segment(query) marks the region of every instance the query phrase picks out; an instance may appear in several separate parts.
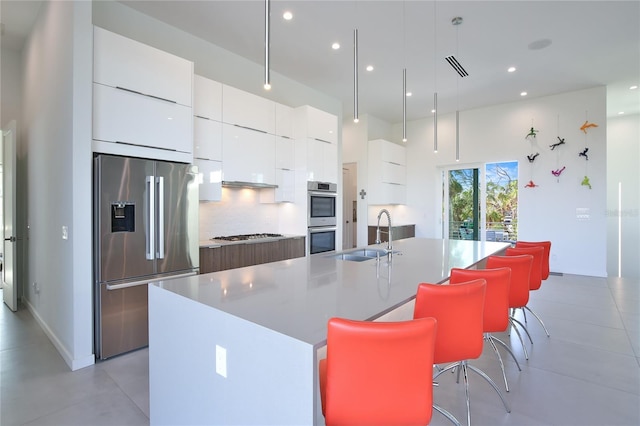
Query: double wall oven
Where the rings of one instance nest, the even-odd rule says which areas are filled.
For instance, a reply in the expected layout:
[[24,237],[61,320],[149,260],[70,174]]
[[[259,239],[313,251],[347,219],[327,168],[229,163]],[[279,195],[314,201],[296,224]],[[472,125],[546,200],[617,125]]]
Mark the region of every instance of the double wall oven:
[[337,184],[324,182],[310,181],[308,185],[308,254],[312,255],[315,254],[336,251],[336,239],[337,221],[336,217],[337,205]]

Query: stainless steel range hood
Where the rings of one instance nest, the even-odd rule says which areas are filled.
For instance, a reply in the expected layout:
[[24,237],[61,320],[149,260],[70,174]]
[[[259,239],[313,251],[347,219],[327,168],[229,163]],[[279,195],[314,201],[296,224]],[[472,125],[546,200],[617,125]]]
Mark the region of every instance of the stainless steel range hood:
[[222,181],[222,186],[230,188],[248,188],[255,189],[274,188],[278,188],[278,185],[273,184],[261,183],[252,182],[236,181]]

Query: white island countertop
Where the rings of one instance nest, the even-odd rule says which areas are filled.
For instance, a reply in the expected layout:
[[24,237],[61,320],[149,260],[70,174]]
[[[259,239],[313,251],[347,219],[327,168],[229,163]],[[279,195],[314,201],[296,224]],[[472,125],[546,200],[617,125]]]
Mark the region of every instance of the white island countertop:
[[[414,298],[419,282],[440,283],[447,280],[451,267],[468,268],[490,255],[506,248],[508,243],[411,238],[394,242],[393,250],[399,252],[392,255],[390,263],[386,257],[359,262],[335,259],[333,254],[321,254],[295,259],[235,269],[157,283],[161,288],[315,346],[325,345],[327,320],[334,316],[360,320],[373,320]],[[387,244],[367,246],[374,248],[385,248]]]

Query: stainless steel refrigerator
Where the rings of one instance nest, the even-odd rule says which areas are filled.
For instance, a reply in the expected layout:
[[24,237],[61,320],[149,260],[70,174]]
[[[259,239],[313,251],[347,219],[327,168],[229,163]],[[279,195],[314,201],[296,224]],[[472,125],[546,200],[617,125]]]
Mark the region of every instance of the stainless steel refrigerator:
[[94,215],[95,333],[94,337],[96,355],[100,360],[148,345],[148,318],[147,285],[151,282],[197,274],[199,265],[198,224],[198,188],[195,165],[114,156],[101,154],[94,158]]

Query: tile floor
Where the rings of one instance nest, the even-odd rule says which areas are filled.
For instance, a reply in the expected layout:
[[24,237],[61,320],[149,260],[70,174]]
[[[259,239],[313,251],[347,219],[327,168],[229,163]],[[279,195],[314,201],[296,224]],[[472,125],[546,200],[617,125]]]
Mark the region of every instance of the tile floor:
[[[550,277],[537,292],[532,293],[530,305],[544,320],[552,336],[548,339],[539,325],[529,316],[529,329],[535,344],[526,343],[530,360],[525,360],[515,334],[498,336],[510,343],[523,367],[519,373],[514,362],[506,353],[504,358],[511,391],[505,394],[513,412],[507,414],[494,390],[478,376],[471,372],[470,381],[472,423],[478,425],[640,425],[640,279],[600,278],[566,275]],[[148,351],[142,350],[124,355],[72,373],[26,308],[12,314],[4,305],[0,310],[0,425],[149,425]],[[434,391],[436,403],[450,411],[464,424],[466,417],[463,386],[455,383],[455,375],[447,373],[438,378],[439,385]],[[489,347],[479,359],[472,362],[493,378],[500,388],[504,386],[494,354]],[[440,414],[434,413],[432,425],[451,425]]]

